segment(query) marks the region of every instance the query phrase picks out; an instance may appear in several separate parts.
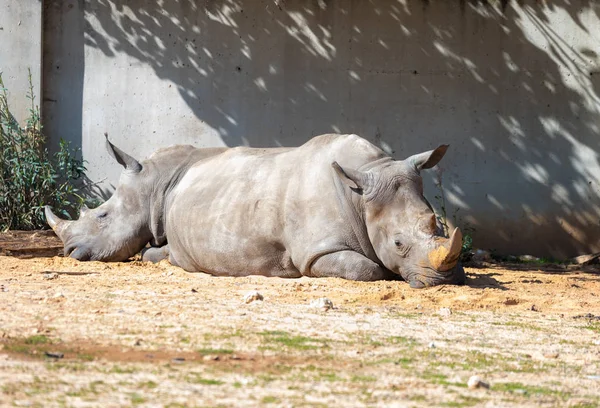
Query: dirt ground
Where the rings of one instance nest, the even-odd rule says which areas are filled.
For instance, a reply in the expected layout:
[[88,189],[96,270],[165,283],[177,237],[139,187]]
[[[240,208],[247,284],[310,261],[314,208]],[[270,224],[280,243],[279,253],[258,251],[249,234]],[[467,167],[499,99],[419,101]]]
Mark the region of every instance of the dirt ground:
[[[444,286],[415,290],[402,281],[365,283],[334,279],[222,278],[186,272],[165,262],[156,265],[133,261],[126,263],[80,262],[58,256],[61,243],[49,232],[0,234],[0,406],[82,407],[153,406],[294,406],[394,407],[465,406],[600,407],[600,269],[594,267],[523,265],[487,265],[467,268],[467,286]],[[330,310],[314,306],[314,301],[325,296],[334,304]],[[264,299],[245,304],[244,297],[249,291],[258,291]],[[466,385],[472,375],[478,375],[485,385],[472,389]]]

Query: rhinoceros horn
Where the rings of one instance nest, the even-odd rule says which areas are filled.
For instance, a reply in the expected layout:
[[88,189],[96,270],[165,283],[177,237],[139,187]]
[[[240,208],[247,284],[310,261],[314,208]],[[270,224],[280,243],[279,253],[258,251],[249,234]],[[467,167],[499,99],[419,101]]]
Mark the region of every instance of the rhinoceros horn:
[[444,239],[438,247],[429,252],[428,257],[432,267],[439,271],[446,271],[456,266],[461,252],[462,242],[462,234],[459,228],[455,228],[449,239]]
[[47,204],[45,207],[45,214],[47,221],[50,226],[61,240],[64,241],[64,233],[65,229],[71,221],[67,221],[62,219],[53,213],[49,206]]
[[105,131],[104,136],[105,134],[107,148],[109,152],[117,161],[120,164],[127,170],[135,173],[139,173],[142,169],[142,165],[135,159],[111,143],[108,138],[108,135]]

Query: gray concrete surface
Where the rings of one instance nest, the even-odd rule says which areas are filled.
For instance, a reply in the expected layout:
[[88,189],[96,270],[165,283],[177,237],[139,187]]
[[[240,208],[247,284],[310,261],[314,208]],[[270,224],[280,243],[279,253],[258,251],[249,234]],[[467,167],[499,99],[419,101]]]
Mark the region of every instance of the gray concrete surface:
[[40,0],[22,0],[16,1],[6,0],[1,3],[0,12],[0,70],[5,86],[8,90],[9,102],[11,109],[17,120],[21,123],[27,118],[32,103],[26,98],[29,90],[28,69],[31,69],[32,81],[36,97],[35,104],[40,106],[41,76],[42,7]]
[[400,158],[448,142],[452,147],[438,169],[427,176],[427,195],[440,212],[473,236],[476,246],[508,253],[543,255],[561,258],[600,250],[600,6],[593,0],[559,0],[549,5],[529,0],[489,6],[463,1],[430,2],[419,0],[389,1],[212,0],[206,2],[183,0],[177,2],[93,0],[59,0],[46,8],[44,67],[46,128],[53,144],[62,136],[82,146],[92,180],[106,180],[95,193],[109,195],[118,179],[119,169],[105,152],[102,133],[106,131],[120,147],[142,159],[158,147],[176,143],[189,143],[198,146],[287,146],[301,144],[314,135],[333,131],[358,133]]

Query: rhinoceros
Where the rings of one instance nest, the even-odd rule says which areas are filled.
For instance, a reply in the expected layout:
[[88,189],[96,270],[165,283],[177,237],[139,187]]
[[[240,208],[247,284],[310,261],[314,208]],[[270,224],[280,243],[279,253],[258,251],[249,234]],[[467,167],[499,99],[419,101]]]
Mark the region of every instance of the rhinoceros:
[[160,150],[141,164],[107,141],[109,150],[125,168],[115,194],[104,204],[93,210],[85,209],[78,221],[61,220],[46,206],[47,221],[65,244],[65,254],[80,260],[120,261],[129,258],[149,243],[154,247],[144,251],[144,259],[157,260],[167,256],[171,263],[191,272],[197,271],[219,276],[237,276],[258,275],[291,278],[306,277],[339,277],[352,280],[369,281],[401,277],[414,288],[446,284],[464,284],[465,274],[459,262],[462,242],[462,233],[456,227],[449,238],[444,237],[431,206],[423,195],[423,182],[419,171],[435,166],[446,153],[447,145],[397,161],[380,149],[357,135],[326,134],[318,136],[296,148],[248,148],[196,149],[189,146]]

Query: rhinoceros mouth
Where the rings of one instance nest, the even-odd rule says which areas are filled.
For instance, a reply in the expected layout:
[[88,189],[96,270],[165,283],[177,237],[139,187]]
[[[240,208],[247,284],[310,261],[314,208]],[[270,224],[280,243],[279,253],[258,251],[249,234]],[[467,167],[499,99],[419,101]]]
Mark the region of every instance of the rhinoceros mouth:
[[421,266],[419,272],[414,272],[406,279],[412,289],[413,288],[419,289],[422,288],[436,286],[445,284],[458,285],[465,285],[465,275],[464,270],[460,264],[456,264],[454,268],[446,271],[440,271],[430,267]]
[[64,256],[79,260],[80,261],[87,261],[91,259],[91,255],[89,250],[86,247],[75,244],[66,244],[64,250]]

